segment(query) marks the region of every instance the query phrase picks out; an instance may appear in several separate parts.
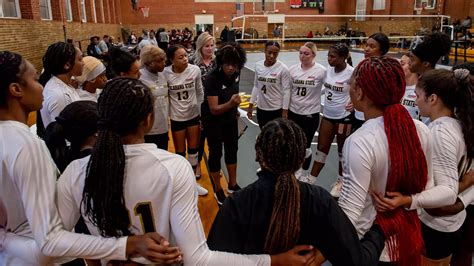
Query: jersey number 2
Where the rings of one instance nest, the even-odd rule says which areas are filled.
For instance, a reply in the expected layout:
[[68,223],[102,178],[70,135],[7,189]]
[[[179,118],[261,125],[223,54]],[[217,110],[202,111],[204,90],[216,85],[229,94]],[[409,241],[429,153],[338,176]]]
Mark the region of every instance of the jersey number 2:
[[155,222],[154,220],[151,202],[140,202],[135,205],[134,212],[136,216],[139,216],[140,222],[142,226],[143,233],[156,232]]
[[328,90],[327,94],[327,98],[326,96],[327,100],[332,101],[332,96],[333,96],[332,92],[329,92]]

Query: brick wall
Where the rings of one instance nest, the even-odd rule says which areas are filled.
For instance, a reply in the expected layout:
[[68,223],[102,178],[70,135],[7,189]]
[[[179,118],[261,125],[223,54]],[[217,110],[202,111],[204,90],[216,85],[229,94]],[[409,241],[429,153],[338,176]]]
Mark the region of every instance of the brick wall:
[[[56,21],[39,21],[34,23],[30,20],[0,19],[0,36],[9,36],[0,43],[0,50],[7,50],[19,53],[32,62],[37,69],[41,70],[41,59],[47,48],[51,44],[58,41],[64,41],[62,22]],[[76,41],[83,40],[82,47],[84,52],[87,46],[89,37],[93,35],[103,36],[105,34],[116,36],[120,36],[120,26],[115,24],[105,24],[85,23],[74,22],[70,23],[66,23],[67,38],[71,38]]]

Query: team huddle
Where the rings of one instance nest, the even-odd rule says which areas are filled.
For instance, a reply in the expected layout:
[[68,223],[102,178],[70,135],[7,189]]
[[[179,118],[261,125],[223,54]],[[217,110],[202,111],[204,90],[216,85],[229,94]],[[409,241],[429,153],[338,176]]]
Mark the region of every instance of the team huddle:
[[[281,44],[270,41],[264,45],[265,59],[256,63],[254,84],[247,115],[252,120],[255,106],[260,132],[255,144],[256,159],[260,166],[257,181],[244,188],[237,184],[237,165],[240,73],[247,59],[245,50],[238,43],[224,43],[215,51],[215,39],[206,32],[197,37],[195,54],[190,59],[183,45],[173,45],[165,51],[153,45],[142,47],[139,58],[121,49],[110,49],[110,62],[104,63],[93,57],[82,57],[82,52],[72,44],[61,42],[50,45],[44,56],[41,77],[30,62],[17,53],[0,51],[0,156],[1,163],[0,192],[0,265],[44,265],[67,262],[79,257],[91,265],[111,263],[210,265],[319,265],[326,260],[335,265],[471,265],[474,242],[474,173],[471,169],[474,155],[474,68],[472,64],[457,66],[453,70],[435,69],[437,61],[450,50],[449,36],[433,32],[400,60],[387,56],[390,45],[387,35],[377,33],[369,37],[365,51],[365,59],[356,66],[348,64],[349,48],[340,42],[329,47],[326,66],[315,62],[317,47],[310,41],[299,48],[299,64],[288,67],[278,59]],[[208,149],[208,168],[219,210],[207,239],[198,213],[198,197],[209,193],[197,183],[206,140]],[[324,166],[335,137],[339,154],[338,177],[330,192],[314,184]],[[37,111],[37,133],[27,127],[28,115]],[[229,180],[226,194],[221,186],[223,156]],[[311,145],[318,128],[317,146],[313,156]],[[174,153],[168,152],[169,130],[172,136]]]

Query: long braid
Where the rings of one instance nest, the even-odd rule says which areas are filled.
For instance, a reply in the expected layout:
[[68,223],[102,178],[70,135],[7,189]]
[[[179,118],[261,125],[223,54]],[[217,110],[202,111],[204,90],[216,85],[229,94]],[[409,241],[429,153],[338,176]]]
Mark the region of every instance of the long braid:
[[302,129],[292,121],[285,119],[276,119],[264,126],[261,133],[258,138],[255,146],[256,150],[256,160],[261,164],[262,168],[278,175],[275,187],[273,208],[264,248],[265,252],[271,254],[279,253],[287,250],[291,248],[297,243],[300,232],[300,189],[299,184],[294,174],[302,165],[305,157],[306,143],[305,135]]
[[[360,87],[368,98],[376,105],[384,109],[384,125],[389,147],[390,164],[386,187],[386,191],[397,191],[409,195],[421,192],[427,183],[427,162],[414,123],[406,109],[399,103],[404,94],[405,86],[405,79],[403,70],[399,62],[395,59],[387,57],[371,57],[362,61],[354,72],[356,85]],[[385,213],[377,213],[377,220],[388,239],[388,248],[391,259],[397,260],[399,265],[419,265],[421,253],[423,249],[423,242],[420,224],[416,211],[407,211],[401,207],[391,212]]]
[[125,155],[121,138],[135,131],[139,125],[153,110],[153,103],[151,94],[148,88],[138,80],[129,78],[119,78],[111,81],[107,84],[98,101],[99,116],[98,129],[98,138],[88,165],[83,194],[83,201],[85,214],[99,230],[102,236],[113,236],[117,237],[132,234],[129,230],[129,215],[125,203],[123,192],[125,164]]

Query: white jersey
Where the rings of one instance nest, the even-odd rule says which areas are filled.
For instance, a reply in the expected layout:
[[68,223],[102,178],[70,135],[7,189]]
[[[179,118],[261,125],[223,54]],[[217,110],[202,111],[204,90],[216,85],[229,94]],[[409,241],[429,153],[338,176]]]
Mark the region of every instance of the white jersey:
[[[133,234],[142,234],[149,231],[156,231],[169,240],[172,245],[177,245],[183,252],[185,265],[270,265],[270,257],[266,255],[237,255],[209,250],[198,211],[197,202],[198,198],[194,174],[191,166],[185,158],[157,148],[155,144],[144,144],[124,145],[125,161],[124,197],[126,206],[130,213],[131,224],[130,229]],[[90,156],[72,162],[65,170],[58,183],[58,206],[61,217],[66,226],[75,225],[81,214],[80,210],[87,167]],[[100,234],[88,218],[83,216],[87,226],[93,235]]]
[[56,179],[59,173],[44,142],[31,132],[25,124],[15,121],[0,121],[0,172],[0,204],[4,209],[1,214],[3,222],[0,226],[0,246],[2,250],[0,254],[0,265],[44,265],[49,263],[49,259],[43,255],[52,256],[86,257],[92,259],[104,258],[121,260],[126,259],[126,238],[110,238],[106,239],[80,234],[75,234],[65,230],[72,230],[74,224],[64,228],[57,210],[55,202],[56,194]]
[[99,91],[96,91],[96,93],[91,93],[81,88],[80,87],[77,91],[78,94],[80,98],[80,100],[93,101],[97,103],[98,102],[98,98],[100,94],[99,95]]
[[45,86],[43,92],[43,97],[44,97],[42,109],[40,111],[42,120],[45,128],[52,122],[56,121],[55,119],[66,106],[72,102],[80,100],[80,98],[75,88],[68,85],[58,78],[54,76],[52,76]]
[[419,110],[417,106],[416,101],[417,95],[416,97],[415,91],[416,85],[412,85],[410,86],[406,86],[405,94],[404,95],[402,99],[401,103],[407,110],[412,118],[415,119],[420,120]]
[[321,111],[321,92],[324,81],[326,77],[326,68],[319,63],[315,63],[310,69],[304,70],[301,68],[301,64],[297,64],[290,67],[291,87],[289,103],[284,105],[284,109],[288,109],[296,114],[305,115],[313,114]]
[[341,119],[347,117],[351,113],[345,109],[347,105],[350,100],[349,89],[349,80],[352,75],[354,68],[348,64],[342,72],[336,73],[334,67],[329,66],[327,70],[326,79],[324,83],[325,98],[324,105],[323,113],[325,117],[332,119]]
[[355,118],[362,121],[365,121],[365,116],[363,112],[359,111],[358,110],[354,108],[355,114]]
[[[382,116],[376,118],[367,120],[361,127],[346,139],[343,149],[343,183],[340,196],[338,203],[349,219],[353,223],[360,238],[370,229],[376,217],[376,213],[369,191],[379,192],[383,195],[385,191],[389,169],[389,154],[387,137],[384,128],[384,121]],[[430,131],[426,125],[419,121],[414,120],[420,142],[425,155],[428,168],[428,180],[433,178],[431,154],[431,136]],[[381,258],[382,261],[390,261],[385,248]]]
[[169,108],[168,88],[164,74],[160,72],[156,74],[149,72],[147,69],[143,68],[139,70],[141,74],[140,79],[143,83],[149,87],[152,93],[154,100],[154,124],[152,130],[147,134],[150,135],[163,134],[168,132],[169,128],[168,118]]
[[190,120],[200,115],[200,106],[203,101],[204,95],[200,68],[189,63],[187,67],[182,73],[174,73],[171,66],[169,66],[164,69],[164,74],[168,85],[170,102],[170,110],[169,115],[172,121],[185,121]]
[[458,195],[459,179],[460,174],[457,167],[466,159],[467,151],[460,123],[457,119],[445,116],[432,121],[429,126],[432,135],[433,157],[433,168],[434,180],[427,185],[427,190],[412,196],[412,202],[411,209],[418,209],[420,220],[428,226],[438,231],[445,232],[454,232],[460,228],[465,220],[466,214],[465,210],[454,215],[450,216],[434,217],[429,215],[423,208],[435,208],[454,204]]
[[268,67],[264,65],[264,60],[257,62],[255,69],[255,74],[254,85],[251,98],[249,103],[255,104],[255,102],[260,110],[272,111],[282,109],[283,105],[284,99],[289,97],[290,87],[290,78],[287,66],[278,60],[274,65]]

